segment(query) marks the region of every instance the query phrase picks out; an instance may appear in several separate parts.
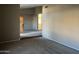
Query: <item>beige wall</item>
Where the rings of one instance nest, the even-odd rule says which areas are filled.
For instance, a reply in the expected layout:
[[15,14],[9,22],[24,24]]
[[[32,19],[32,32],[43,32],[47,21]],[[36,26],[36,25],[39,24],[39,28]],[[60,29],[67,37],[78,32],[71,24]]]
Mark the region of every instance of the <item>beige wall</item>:
[[11,41],[19,40],[20,38],[20,26],[19,22],[20,24],[19,20],[20,22],[19,18],[20,14],[19,16],[19,10],[20,6],[15,4],[16,5],[13,5],[9,4],[11,5],[6,4],[8,5],[4,4],[6,5],[1,5],[2,9],[1,13],[2,11],[1,18],[3,19],[0,19],[1,21],[1,29],[2,29],[0,33],[1,33],[1,37],[0,42]]
[[46,9],[44,4],[43,9],[43,37],[45,37],[49,39],[53,40],[67,46],[75,49],[79,50],[79,5],[46,5],[49,7],[47,8]]

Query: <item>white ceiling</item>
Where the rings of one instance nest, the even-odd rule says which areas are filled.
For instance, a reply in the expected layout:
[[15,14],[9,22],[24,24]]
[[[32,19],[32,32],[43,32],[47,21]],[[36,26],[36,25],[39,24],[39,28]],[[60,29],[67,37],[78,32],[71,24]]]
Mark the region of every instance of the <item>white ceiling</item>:
[[44,5],[42,4],[20,4],[20,8],[30,8],[40,6]]

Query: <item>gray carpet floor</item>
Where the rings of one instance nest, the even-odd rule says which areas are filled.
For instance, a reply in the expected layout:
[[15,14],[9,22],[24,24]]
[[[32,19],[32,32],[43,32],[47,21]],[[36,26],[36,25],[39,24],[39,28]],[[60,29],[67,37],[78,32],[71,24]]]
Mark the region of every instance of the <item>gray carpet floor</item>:
[[79,52],[79,51],[77,51],[75,50],[60,44],[50,40],[46,39],[42,37],[34,37],[32,38],[28,38],[22,39],[18,41],[10,42],[0,44],[0,53],[3,54],[78,54]]

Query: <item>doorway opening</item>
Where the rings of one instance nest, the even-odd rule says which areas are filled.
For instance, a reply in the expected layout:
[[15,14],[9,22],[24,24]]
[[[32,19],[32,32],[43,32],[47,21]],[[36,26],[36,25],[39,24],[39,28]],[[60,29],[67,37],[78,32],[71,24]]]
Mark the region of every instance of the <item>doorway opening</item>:
[[[42,13],[37,13],[39,14],[34,13],[30,13],[33,12],[30,10],[34,10],[35,12],[35,8],[26,8],[28,9],[24,8],[22,9],[21,7],[21,12],[22,12],[20,16],[20,39],[23,38],[31,37],[35,37],[42,36],[42,31],[41,33],[42,27]],[[28,12],[29,9],[31,12]],[[25,10],[27,11],[24,11]]]

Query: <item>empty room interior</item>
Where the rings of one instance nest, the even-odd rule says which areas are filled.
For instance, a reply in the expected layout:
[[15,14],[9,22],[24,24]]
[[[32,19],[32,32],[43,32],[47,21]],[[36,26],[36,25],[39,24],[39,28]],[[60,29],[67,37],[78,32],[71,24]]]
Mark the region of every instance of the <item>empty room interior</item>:
[[0,4],[0,54],[79,54],[79,5],[77,4]]

